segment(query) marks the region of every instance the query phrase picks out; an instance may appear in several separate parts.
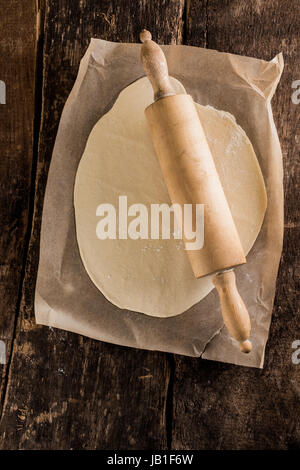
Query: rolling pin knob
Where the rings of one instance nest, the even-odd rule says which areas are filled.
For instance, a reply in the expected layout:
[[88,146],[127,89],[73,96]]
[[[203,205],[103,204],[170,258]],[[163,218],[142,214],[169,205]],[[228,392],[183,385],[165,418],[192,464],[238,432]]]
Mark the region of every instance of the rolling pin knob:
[[252,349],[252,345],[249,339],[251,328],[250,320],[248,312],[244,303],[238,292],[236,285],[234,270],[222,271],[213,277],[213,282],[218,292],[220,299],[223,318],[225,324],[231,336],[239,342],[240,350],[245,353],[249,353]]
[[151,39],[152,37],[150,32],[144,29],[140,34],[140,39],[142,43],[141,54],[141,61],[148,78],[150,81],[153,88],[155,101],[166,96],[171,96],[175,94],[174,90],[170,83],[167,62],[164,54],[161,48]]
[[139,36],[142,43],[143,43],[148,40],[152,40],[152,36],[150,32],[151,31],[149,31],[145,29],[143,29],[140,34],[140,36]]
[[245,340],[247,341],[241,342],[240,341],[239,345],[241,352],[247,353],[251,352],[252,348],[252,344],[249,340]]

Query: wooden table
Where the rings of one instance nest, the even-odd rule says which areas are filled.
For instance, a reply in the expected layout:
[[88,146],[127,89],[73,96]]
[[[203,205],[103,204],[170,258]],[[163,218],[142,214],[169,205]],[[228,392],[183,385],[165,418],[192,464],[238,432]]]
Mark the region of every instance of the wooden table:
[[[0,40],[0,77],[7,85],[7,105],[0,105],[0,212],[0,296],[0,339],[7,344],[7,364],[1,366],[0,411],[0,448],[5,449],[300,449],[300,366],[292,363],[292,342],[300,337],[299,331],[296,258],[299,236],[297,217],[299,210],[299,181],[297,177],[297,159],[299,152],[299,136],[297,132],[297,105],[291,101],[293,81],[300,79],[298,47],[300,9],[298,0],[190,0],[131,1],[127,0],[21,0],[0,0],[1,19]],[[286,66],[272,105],[283,152],[285,181],[285,236],[274,310],[264,369],[257,370],[168,354],[138,350],[102,343],[72,333],[35,325],[33,306],[34,291],[37,268],[42,205],[50,159],[61,112],[77,73],[79,62],[92,37],[124,42],[138,42],[139,30],[145,26],[158,42],[195,45],[269,60],[283,50]]]

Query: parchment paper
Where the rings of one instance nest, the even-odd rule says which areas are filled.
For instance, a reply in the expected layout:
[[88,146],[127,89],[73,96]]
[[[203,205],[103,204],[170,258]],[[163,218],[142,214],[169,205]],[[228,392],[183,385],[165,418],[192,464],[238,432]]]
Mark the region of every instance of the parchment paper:
[[37,323],[67,330],[110,343],[152,350],[157,350],[254,367],[263,367],[264,354],[271,318],[277,272],[282,247],[283,223],[282,157],[270,103],[283,70],[283,59],[280,53],[271,62],[188,46],[162,46],[168,61],[170,74],[182,82],[187,92],[199,103],[232,113],[250,138],[259,161],[264,176],[268,198],[268,205],[262,229],[252,249],[247,257],[247,264],[236,269],[237,285],[251,315],[253,351],[248,355],[239,352],[236,342],[230,338],[223,324],[218,298],[215,289],[200,302],[181,315],[169,318],[157,318],[117,308],[106,299],[91,281],[82,264],[76,239],[73,200],[74,182],[78,164],[93,126],[112,106],[121,91],[144,74],[140,61],[140,44],[120,44],[93,38],[81,63],[76,81],[63,110],[49,172],[43,211],[39,267],[36,287],[35,310]]

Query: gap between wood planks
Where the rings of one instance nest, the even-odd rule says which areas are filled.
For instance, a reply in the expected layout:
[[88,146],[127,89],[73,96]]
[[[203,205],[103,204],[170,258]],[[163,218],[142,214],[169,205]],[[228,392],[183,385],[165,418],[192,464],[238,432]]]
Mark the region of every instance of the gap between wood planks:
[[[174,395],[173,391],[174,385],[175,367],[176,369],[174,354],[167,354],[170,369],[169,378],[167,386],[166,402],[165,413],[166,433],[167,449],[172,451],[172,441],[174,402],[173,404]],[[182,44],[187,44],[188,26],[188,20],[190,8],[191,0],[184,0],[183,5],[182,16],[181,20],[182,28],[181,36],[182,40]],[[206,16],[205,27],[207,28],[207,4],[208,0],[206,0],[205,9]],[[207,36],[207,30],[205,32],[205,43],[204,47],[207,47],[207,44],[206,40]]]
[[33,221],[34,209],[35,189],[37,166],[38,157],[39,135],[42,113],[42,98],[43,76],[43,55],[44,35],[45,13],[45,4],[46,0],[36,0],[36,43],[35,78],[34,91],[35,89],[34,106],[33,145],[32,146],[32,163],[30,187],[28,215],[23,257],[19,288],[12,335],[10,352],[7,359],[2,398],[0,405],[0,421],[1,423],[5,407],[4,406],[6,399],[8,387],[8,382],[11,363],[15,346],[16,332],[20,310],[25,274],[26,265]]

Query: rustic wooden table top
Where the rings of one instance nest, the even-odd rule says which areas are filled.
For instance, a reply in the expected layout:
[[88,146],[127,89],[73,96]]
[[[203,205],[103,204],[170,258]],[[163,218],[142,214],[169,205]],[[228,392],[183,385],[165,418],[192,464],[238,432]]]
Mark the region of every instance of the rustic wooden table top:
[[[291,101],[293,81],[300,79],[298,47],[300,6],[298,0],[222,0],[160,0],[156,1],[132,0],[39,0],[0,0],[1,21],[0,38],[0,79],[7,84],[7,105],[0,105],[0,228],[0,339],[6,342],[8,360],[0,368],[0,449],[300,449],[300,367],[291,362],[293,340],[300,339],[297,288],[297,259],[299,233],[297,222],[299,182],[297,178],[299,145],[297,133],[297,105]],[[187,44],[271,60],[279,50],[283,52],[286,66],[272,105],[283,152],[285,199],[285,229],[284,246],[277,285],[276,297],[264,369],[259,370],[166,354],[126,348],[100,342],[67,332],[35,325],[33,306],[34,291],[37,268],[42,205],[50,159],[61,112],[77,73],[79,62],[92,37],[124,42],[138,42],[138,33],[144,27],[148,28],[159,43]]]

